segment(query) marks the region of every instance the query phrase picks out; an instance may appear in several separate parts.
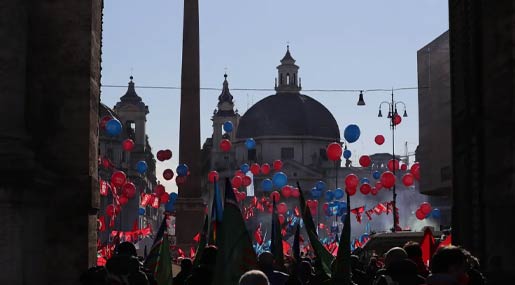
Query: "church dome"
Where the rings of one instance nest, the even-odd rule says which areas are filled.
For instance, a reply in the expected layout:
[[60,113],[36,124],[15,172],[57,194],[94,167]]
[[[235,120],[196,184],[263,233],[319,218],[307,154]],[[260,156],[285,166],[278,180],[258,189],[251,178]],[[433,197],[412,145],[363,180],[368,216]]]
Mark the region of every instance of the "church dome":
[[279,93],[267,97],[252,106],[240,119],[237,131],[237,138],[254,138],[266,136],[303,136],[327,138],[331,140],[339,141],[340,137],[339,127],[335,119],[327,108],[317,101],[310,97],[299,93],[293,94],[283,94]]

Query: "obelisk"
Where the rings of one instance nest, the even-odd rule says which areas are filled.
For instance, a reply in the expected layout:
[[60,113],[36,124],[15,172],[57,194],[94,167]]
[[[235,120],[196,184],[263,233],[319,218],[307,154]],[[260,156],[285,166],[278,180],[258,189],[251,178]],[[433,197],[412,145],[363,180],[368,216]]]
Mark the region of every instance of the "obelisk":
[[186,251],[187,253],[193,242],[193,237],[201,230],[204,219],[205,207],[204,203],[201,197],[201,184],[200,173],[201,169],[200,154],[201,149],[200,140],[200,111],[199,54],[199,17],[198,0],[184,0],[184,12],[181,89],[180,123],[179,162],[187,165],[190,173],[185,183],[179,185],[179,195],[176,204],[176,245]]

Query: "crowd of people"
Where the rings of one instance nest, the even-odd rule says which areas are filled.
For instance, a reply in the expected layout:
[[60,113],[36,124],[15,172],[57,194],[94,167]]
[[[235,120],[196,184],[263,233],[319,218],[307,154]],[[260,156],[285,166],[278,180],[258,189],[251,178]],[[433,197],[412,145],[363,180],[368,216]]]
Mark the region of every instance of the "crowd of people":
[[[416,285],[420,284],[437,285],[481,285],[486,283],[485,279],[479,270],[479,261],[466,250],[456,246],[448,246],[439,248],[431,258],[428,266],[423,262],[421,246],[415,242],[408,242],[402,247],[393,247],[382,256],[373,255],[367,259],[363,256],[351,255],[350,265],[352,282],[358,285]],[[258,268],[249,271],[242,275],[239,281],[239,285],[308,285],[335,284],[327,274],[322,269],[317,259],[303,256],[297,261],[289,257],[284,260],[284,264],[275,261],[273,255],[269,252],[262,252],[258,257]],[[133,244],[128,242],[124,242],[118,245],[115,255],[108,260],[105,267],[93,267],[81,276],[81,282],[85,285],[115,284],[126,285],[157,285],[152,273],[144,268]],[[213,246],[208,246],[204,250],[196,267],[190,258],[184,258],[180,260],[181,269],[173,279],[173,285],[206,285],[213,284],[213,279],[216,262],[217,248]]]

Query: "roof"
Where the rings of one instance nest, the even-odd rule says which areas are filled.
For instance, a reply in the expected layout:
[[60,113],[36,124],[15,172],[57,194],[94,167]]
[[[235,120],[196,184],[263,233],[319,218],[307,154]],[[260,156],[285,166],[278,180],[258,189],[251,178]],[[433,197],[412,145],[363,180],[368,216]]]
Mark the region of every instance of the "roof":
[[298,93],[291,93],[285,94],[277,93],[279,94],[269,96],[256,103],[241,118],[238,126],[237,135],[238,138],[254,138],[266,136],[305,136],[326,138],[332,140],[339,141],[340,137],[340,133],[338,125],[335,119],[328,109],[316,100],[308,96]]

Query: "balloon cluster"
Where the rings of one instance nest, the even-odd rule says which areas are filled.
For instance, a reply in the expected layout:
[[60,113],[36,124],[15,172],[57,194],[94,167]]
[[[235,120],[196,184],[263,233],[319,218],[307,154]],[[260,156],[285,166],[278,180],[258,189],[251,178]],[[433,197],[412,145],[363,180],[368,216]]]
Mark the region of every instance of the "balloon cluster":
[[[427,202],[422,202],[419,207],[416,211],[415,214],[417,218],[417,219],[422,220],[429,217],[432,211],[432,209],[431,204]],[[438,212],[439,214],[439,209]]]

